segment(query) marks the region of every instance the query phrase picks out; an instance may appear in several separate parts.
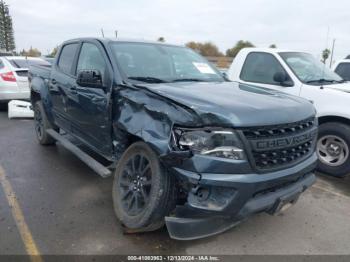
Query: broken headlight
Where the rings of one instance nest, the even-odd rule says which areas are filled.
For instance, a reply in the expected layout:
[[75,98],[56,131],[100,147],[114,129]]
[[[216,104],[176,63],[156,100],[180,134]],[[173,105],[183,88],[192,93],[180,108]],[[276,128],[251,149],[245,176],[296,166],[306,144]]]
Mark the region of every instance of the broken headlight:
[[232,159],[237,160],[241,160],[245,159],[245,156],[242,143],[234,131],[220,130],[187,130],[175,129],[174,132],[175,142],[178,149],[183,150],[189,150],[196,154],[206,155],[211,156]]

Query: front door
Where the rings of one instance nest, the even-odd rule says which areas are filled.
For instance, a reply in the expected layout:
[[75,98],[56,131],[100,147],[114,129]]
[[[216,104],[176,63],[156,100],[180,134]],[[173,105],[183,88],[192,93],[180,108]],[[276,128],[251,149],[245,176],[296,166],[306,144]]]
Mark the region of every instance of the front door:
[[73,132],[75,132],[104,155],[110,155],[112,151],[112,126],[110,116],[110,108],[109,104],[111,95],[112,83],[110,79],[111,74],[109,70],[109,64],[105,53],[98,42],[85,42],[82,44],[77,64],[76,75],[78,75],[81,70],[98,70],[102,76],[103,88],[86,87],[76,84],[76,102],[73,106],[74,126]]
[[[268,53],[262,52],[250,52],[247,56],[242,68],[240,75],[240,82],[245,83],[276,90],[294,95],[299,96],[301,87],[294,83],[292,79],[274,55]],[[275,77],[276,73],[283,73],[286,77],[285,85],[284,86],[279,83],[275,81]]]

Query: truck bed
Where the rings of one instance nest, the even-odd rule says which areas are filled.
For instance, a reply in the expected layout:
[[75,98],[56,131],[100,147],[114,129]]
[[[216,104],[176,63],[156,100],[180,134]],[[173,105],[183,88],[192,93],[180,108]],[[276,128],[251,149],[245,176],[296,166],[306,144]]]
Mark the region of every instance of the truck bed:
[[35,77],[39,77],[45,79],[51,78],[50,77],[51,71],[52,66],[32,65],[34,66],[30,66],[29,71],[29,77],[31,78]]

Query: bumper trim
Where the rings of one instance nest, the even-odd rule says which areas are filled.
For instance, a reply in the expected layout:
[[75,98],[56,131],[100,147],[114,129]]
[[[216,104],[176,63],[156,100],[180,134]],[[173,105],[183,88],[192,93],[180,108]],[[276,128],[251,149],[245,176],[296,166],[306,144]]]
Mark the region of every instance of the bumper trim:
[[254,213],[257,213],[261,211],[265,211],[269,212],[276,204],[278,202],[282,199],[289,199],[293,200],[299,196],[303,192],[315,182],[316,178],[313,173],[308,175],[303,179],[299,181],[294,184],[276,191],[276,192],[265,194],[261,196],[252,199],[247,202],[243,207],[238,214],[238,218],[244,218]]
[[255,197],[247,201],[239,211],[238,213],[233,213],[230,217],[227,213],[219,212],[209,213],[204,217],[191,217],[190,210],[188,210],[189,216],[187,216],[183,211],[181,216],[165,217],[165,221],[170,237],[179,240],[191,240],[211,236],[225,231],[237,225],[251,215],[261,212],[273,213],[274,212],[281,201],[288,201],[292,203],[296,202],[300,194],[313,184],[315,182],[316,178],[313,173],[309,173],[301,179],[293,184],[272,192],[263,194]]
[[228,217],[224,217],[216,216],[217,217],[199,218],[186,218],[170,217],[166,217],[165,220],[168,231],[171,238],[178,240],[192,240],[206,237],[218,234],[223,232],[239,224],[242,221],[235,221]]

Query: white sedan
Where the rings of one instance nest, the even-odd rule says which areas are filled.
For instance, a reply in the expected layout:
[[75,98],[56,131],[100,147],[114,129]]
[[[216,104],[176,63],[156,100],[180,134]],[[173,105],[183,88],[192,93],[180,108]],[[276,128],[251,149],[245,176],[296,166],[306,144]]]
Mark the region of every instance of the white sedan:
[[22,100],[29,100],[30,94],[29,86],[28,81],[28,70],[29,66],[33,65],[37,65],[50,66],[50,63],[40,58],[29,57],[15,56],[4,56],[0,58],[0,103],[6,103],[11,100],[15,99]]

